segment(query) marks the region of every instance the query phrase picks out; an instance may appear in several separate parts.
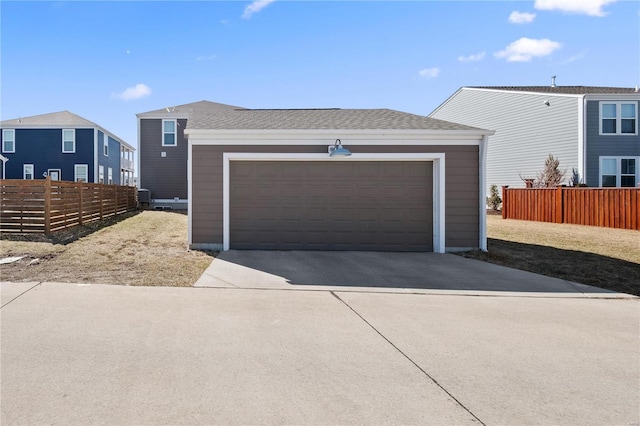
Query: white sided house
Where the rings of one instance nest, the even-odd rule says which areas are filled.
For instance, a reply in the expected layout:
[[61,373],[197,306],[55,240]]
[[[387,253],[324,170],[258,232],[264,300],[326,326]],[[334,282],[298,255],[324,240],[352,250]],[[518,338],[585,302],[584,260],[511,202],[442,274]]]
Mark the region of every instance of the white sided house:
[[640,91],[632,88],[574,86],[556,86],[555,82],[550,86],[483,87],[462,87],[431,113],[429,117],[477,127],[495,130],[487,154],[487,185],[523,187],[525,178],[535,178],[543,168],[545,159],[551,154],[560,160],[560,168],[566,170],[567,184],[575,169],[581,182],[591,187],[632,187],[640,185],[640,136],[638,132],[638,112],[640,105]]
[[170,109],[173,114],[188,110],[188,115],[182,124],[188,144],[187,167],[189,246],[193,248],[225,250],[234,249],[427,251],[441,252],[475,248],[486,249],[484,170],[488,137],[492,132],[421,116],[385,109],[250,109],[200,102]]

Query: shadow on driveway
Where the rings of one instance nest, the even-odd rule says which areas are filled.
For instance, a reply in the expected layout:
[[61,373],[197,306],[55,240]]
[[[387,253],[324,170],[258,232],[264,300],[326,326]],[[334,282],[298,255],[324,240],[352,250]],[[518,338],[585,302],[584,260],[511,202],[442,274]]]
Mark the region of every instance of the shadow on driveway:
[[220,253],[195,286],[202,287],[275,288],[290,288],[294,286],[322,286],[441,290],[523,292],[562,293],[613,293],[606,290],[527,272],[450,254],[381,252],[273,251],[232,250]]

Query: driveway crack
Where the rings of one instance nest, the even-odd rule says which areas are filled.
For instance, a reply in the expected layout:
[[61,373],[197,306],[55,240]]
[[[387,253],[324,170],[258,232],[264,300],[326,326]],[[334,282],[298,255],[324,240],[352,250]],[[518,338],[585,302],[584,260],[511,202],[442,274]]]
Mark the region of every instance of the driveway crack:
[[19,298],[26,293],[30,291],[36,287],[42,284],[44,282],[38,282],[33,286],[29,288],[4,304],[0,306],[0,309],[4,308],[6,306],[12,302]]
[[443,391],[476,420],[481,424],[486,426],[484,422],[481,420],[467,407],[442,385],[417,363],[410,357],[392,342],[374,326],[368,321],[358,312],[356,310],[333,291],[329,291],[332,295],[347,307],[389,344],[400,354],[410,362],[438,387]]

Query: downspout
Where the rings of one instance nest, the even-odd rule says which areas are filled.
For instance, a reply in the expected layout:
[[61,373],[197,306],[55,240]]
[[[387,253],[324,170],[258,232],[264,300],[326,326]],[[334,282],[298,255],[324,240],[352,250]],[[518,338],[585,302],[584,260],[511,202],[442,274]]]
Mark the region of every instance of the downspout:
[[487,208],[486,195],[486,159],[487,153],[488,135],[483,135],[479,147],[479,191],[480,195],[479,204],[480,208],[479,217],[479,249],[485,252],[487,251],[487,226],[486,222],[487,218],[486,213]]

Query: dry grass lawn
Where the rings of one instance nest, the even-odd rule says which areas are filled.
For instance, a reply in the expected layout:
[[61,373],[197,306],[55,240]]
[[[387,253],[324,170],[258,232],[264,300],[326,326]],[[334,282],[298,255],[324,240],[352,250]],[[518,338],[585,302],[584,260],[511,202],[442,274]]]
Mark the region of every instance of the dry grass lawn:
[[187,215],[179,213],[162,211],[144,211],[101,229],[66,245],[43,242],[32,242],[1,240],[0,245],[0,257],[15,256],[27,256],[19,262],[0,266],[0,280],[5,281],[46,281],[158,286],[191,286],[200,276],[213,259],[211,253],[187,250]]
[[488,243],[488,253],[476,252],[461,253],[464,257],[471,257],[502,265],[621,292],[640,296],[640,232],[636,231],[599,227],[514,220],[503,220],[499,215],[489,215],[487,223]]

